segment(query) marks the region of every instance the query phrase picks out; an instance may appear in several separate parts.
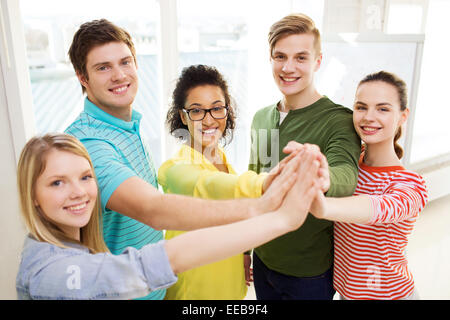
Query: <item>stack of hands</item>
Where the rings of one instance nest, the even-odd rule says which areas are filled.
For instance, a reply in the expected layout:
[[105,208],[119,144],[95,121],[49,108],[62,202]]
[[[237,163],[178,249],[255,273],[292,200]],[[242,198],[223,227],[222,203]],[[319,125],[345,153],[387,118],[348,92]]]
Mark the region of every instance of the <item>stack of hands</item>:
[[[292,141],[287,144],[283,150],[288,156],[282,160],[279,164],[270,171],[263,184],[262,191],[263,195],[260,199],[261,208],[257,211],[262,212],[277,211],[285,220],[290,230],[297,230],[304,222],[309,211],[317,218],[324,218],[325,212],[325,198],[324,193],[327,192],[330,186],[330,179],[327,158],[320,152],[320,148],[316,145],[308,144],[302,144]],[[245,255],[244,260],[244,266],[247,285],[252,281],[251,259],[249,255]]]
[[[298,224],[297,228],[302,224],[308,212],[311,212],[316,218],[324,218],[325,212],[325,194],[328,190],[330,186],[330,178],[327,159],[321,152],[317,145],[307,144],[302,144],[292,141],[284,147],[283,152],[289,155],[270,171],[264,182],[262,189],[263,196],[261,200],[264,200],[263,205],[268,209],[282,211],[291,210],[297,213],[296,218],[292,220],[294,224]],[[302,209],[307,209],[305,215]]]

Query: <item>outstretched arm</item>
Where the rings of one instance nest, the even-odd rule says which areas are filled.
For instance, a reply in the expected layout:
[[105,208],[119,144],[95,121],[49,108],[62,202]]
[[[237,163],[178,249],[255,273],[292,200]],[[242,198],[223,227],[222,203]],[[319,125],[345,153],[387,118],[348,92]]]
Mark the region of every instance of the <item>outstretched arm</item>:
[[311,206],[311,212],[316,218],[342,222],[366,224],[370,222],[373,210],[372,203],[369,196],[364,195],[339,198],[330,198],[324,196],[323,192],[318,192],[316,197]]
[[427,193],[424,185],[416,184],[394,184],[388,188],[388,192],[381,195],[362,195],[340,198],[325,198],[321,193],[317,195],[311,206],[311,213],[318,218],[341,222],[367,224],[384,223],[393,223],[414,217],[423,209],[427,201]]
[[[319,164],[314,159],[314,155],[308,152],[304,152],[290,161],[276,180],[272,183],[271,188],[279,181],[283,181],[280,187],[289,189],[281,207],[276,211],[246,220],[227,225],[208,228],[186,233],[181,235],[166,242],[166,248],[170,263],[175,274],[189,269],[220,260],[260,245],[290,231],[297,229],[304,221],[311,203],[319,187],[317,176]],[[298,167],[301,160],[302,166]]]

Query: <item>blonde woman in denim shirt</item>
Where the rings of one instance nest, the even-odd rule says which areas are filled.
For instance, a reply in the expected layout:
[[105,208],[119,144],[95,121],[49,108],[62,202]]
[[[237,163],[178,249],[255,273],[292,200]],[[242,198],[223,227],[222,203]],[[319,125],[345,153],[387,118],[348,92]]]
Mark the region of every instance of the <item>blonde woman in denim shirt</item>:
[[191,268],[217,261],[244,251],[298,228],[303,223],[314,196],[321,186],[319,154],[314,148],[306,149],[291,158],[269,188],[280,188],[285,196],[281,206],[278,210],[253,218],[231,224],[192,231],[170,240],[148,245],[139,250],[129,247],[119,255],[109,253],[100,231],[97,185],[92,164],[85,148],[76,138],[63,134],[49,134],[33,138],[24,147],[18,165],[18,182],[22,216],[29,232],[25,242],[16,282],[18,299],[129,299],[142,296],[153,290],[167,288],[177,281],[177,274]]

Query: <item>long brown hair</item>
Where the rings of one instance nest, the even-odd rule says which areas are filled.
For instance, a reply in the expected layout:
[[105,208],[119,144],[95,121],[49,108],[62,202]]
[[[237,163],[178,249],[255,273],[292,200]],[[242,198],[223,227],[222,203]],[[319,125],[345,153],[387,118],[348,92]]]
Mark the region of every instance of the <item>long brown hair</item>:
[[53,244],[65,248],[63,242],[74,242],[80,244],[89,248],[92,253],[104,252],[108,252],[107,246],[104,242],[100,227],[101,223],[101,215],[99,198],[98,196],[90,219],[87,225],[80,229],[80,240],[79,242],[66,236],[64,232],[56,225],[48,220],[38,207],[35,206],[35,188],[36,182],[40,175],[44,172],[49,151],[56,149],[56,150],[68,152],[85,158],[89,163],[94,174],[94,169],[88,153],[82,143],[74,137],[66,134],[46,134],[42,136],[37,136],[30,139],[22,150],[18,165],[17,174],[17,179],[21,210],[22,217],[29,232],[36,240]]
[[[400,110],[403,111],[407,109],[407,95],[408,97],[406,83],[396,75],[392,73],[384,71],[380,71],[375,73],[370,74],[365,77],[359,82],[358,87],[365,83],[376,81],[381,81],[391,85],[395,87],[397,91],[399,99],[400,106]],[[400,160],[403,156],[403,151],[402,147],[398,144],[398,140],[399,140],[402,134],[402,128],[400,125],[394,137],[394,148],[395,152]]]

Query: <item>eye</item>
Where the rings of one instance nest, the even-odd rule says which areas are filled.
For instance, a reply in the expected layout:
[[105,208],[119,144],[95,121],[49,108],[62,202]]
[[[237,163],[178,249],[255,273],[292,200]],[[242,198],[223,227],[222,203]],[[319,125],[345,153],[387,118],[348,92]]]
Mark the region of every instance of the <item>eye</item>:
[[198,108],[195,108],[188,111],[193,115],[199,114],[203,112],[204,111]]
[[96,69],[99,71],[105,71],[109,68],[106,66],[100,66]]
[[380,108],[380,111],[385,112],[389,112],[390,111],[389,108]]
[[218,107],[214,107],[210,110],[214,112],[219,112],[225,107],[221,106],[216,106]]
[[86,181],[91,179],[94,177],[90,174],[84,176],[83,175],[82,180]]
[[367,109],[367,107],[361,105],[357,105],[356,107],[355,105],[355,110],[362,111]]
[[63,183],[62,182],[61,180],[56,180],[54,181],[49,185],[54,186],[59,186]]
[[298,60],[303,61],[307,59],[305,56],[301,56],[297,57]]
[[277,61],[282,61],[284,59],[284,55],[278,54],[276,55],[275,56],[274,54],[273,59]]

